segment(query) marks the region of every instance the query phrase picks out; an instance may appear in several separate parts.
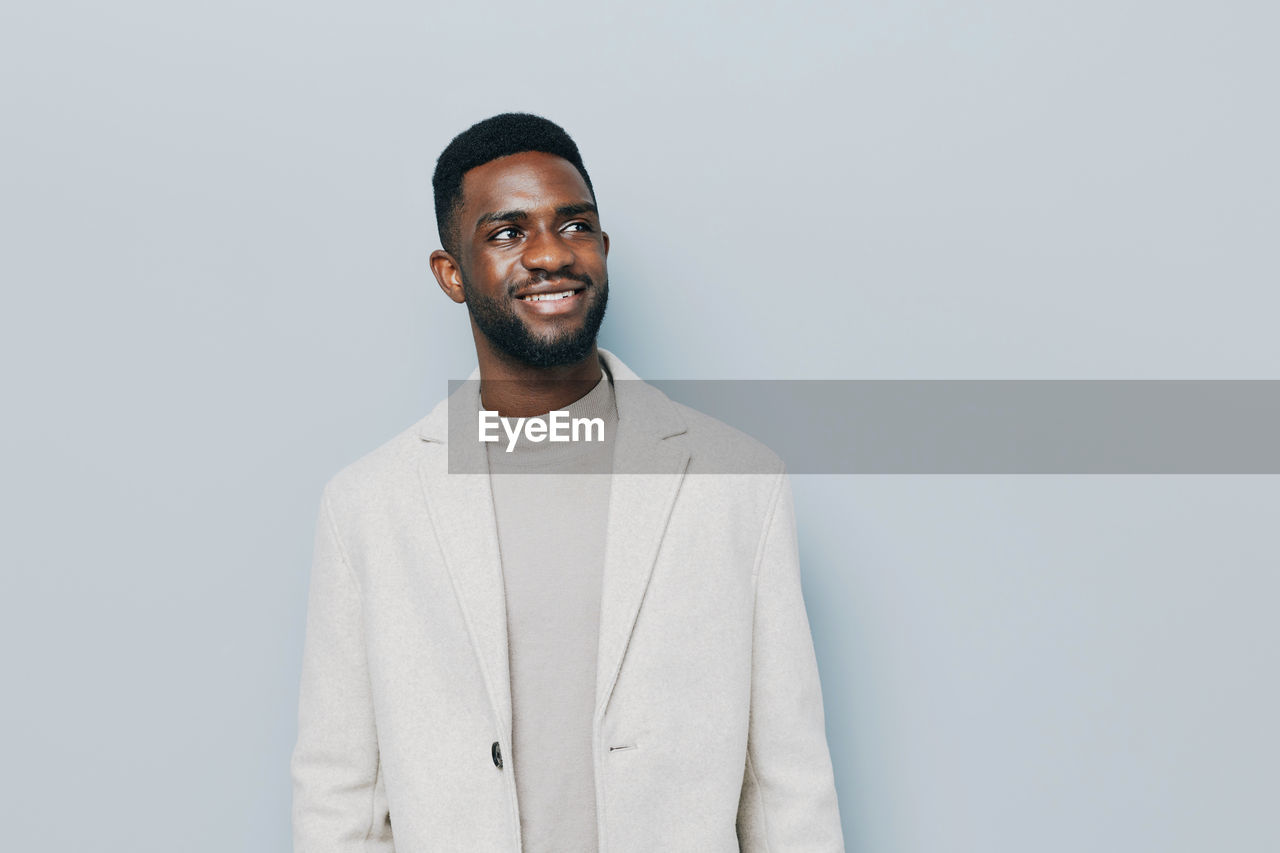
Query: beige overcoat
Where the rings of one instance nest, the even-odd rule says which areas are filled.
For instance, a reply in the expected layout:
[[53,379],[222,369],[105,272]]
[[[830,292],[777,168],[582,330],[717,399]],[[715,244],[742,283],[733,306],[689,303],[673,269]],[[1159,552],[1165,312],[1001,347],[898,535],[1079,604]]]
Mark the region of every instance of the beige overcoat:
[[[593,735],[599,853],[787,853],[841,851],[843,844],[814,649],[802,596],[790,484],[776,455],[751,438],[672,400],[602,350],[603,363],[614,379],[619,417],[603,579]],[[308,602],[296,745],[292,756],[294,853],[479,853],[522,850],[511,744],[511,703],[504,589],[488,475],[448,472],[448,405],[478,411],[477,383],[466,383],[417,424],[339,472],[323,489]],[[452,470],[483,471],[483,446],[467,441]],[[730,462],[756,474],[723,474]]]

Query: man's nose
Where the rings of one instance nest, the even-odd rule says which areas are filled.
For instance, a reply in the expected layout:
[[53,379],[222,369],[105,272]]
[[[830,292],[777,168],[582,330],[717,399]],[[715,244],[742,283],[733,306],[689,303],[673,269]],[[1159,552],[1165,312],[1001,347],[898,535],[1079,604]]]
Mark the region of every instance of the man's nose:
[[540,270],[551,273],[570,267],[576,259],[572,249],[557,231],[536,231],[530,234],[527,240],[522,260],[525,267],[530,270]]

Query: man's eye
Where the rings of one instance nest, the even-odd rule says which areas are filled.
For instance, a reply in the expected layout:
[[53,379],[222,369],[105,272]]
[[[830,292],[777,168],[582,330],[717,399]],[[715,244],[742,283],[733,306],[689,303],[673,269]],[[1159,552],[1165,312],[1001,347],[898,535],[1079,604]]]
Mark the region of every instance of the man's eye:
[[508,227],[500,230],[491,235],[491,239],[514,239],[519,233],[517,229],[513,227]]
[[584,232],[587,232],[592,230],[590,225],[585,222],[572,222],[565,226],[566,229],[577,229]]

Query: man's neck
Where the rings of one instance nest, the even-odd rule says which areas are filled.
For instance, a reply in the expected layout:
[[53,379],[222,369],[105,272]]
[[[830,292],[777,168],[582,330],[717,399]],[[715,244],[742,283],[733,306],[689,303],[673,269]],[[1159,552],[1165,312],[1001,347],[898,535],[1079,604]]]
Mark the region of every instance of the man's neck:
[[597,349],[593,344],[589,354],[582,360],[573,364],[544,368],[527,365],[486,348],[477,348],[481,385],[481,405],[487,410],[496,410],[501,417],[529,417],[540,416],[554,410],[562,409],[586,395],[597,385],[603,375]]

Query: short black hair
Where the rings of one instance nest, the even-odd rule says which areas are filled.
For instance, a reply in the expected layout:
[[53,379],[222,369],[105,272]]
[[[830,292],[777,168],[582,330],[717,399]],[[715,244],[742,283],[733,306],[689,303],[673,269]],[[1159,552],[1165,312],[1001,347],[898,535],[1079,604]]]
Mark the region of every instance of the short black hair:
[[456,215],[462,203],[462,181],[467,171],[504,156],[530,151],[542,152],[561,157],[576,167],[595,199],[594,189],[574,141],[560,126],[543,117],[526,113],[505,113],[480,121],[456,136],[446,147],[438,159],[433,176],[433,186],[438,233],[444,250],[456,256]]

